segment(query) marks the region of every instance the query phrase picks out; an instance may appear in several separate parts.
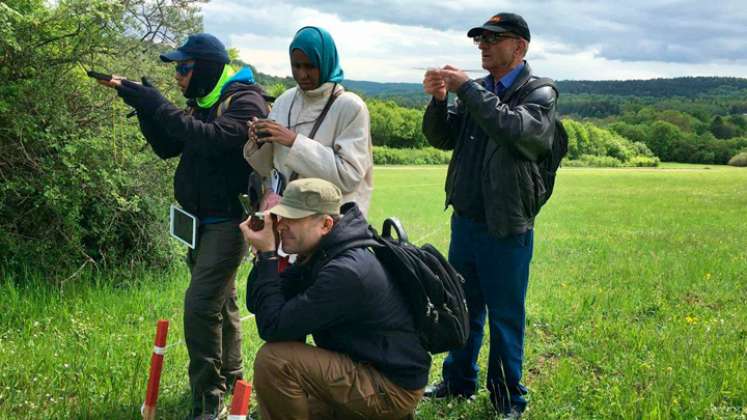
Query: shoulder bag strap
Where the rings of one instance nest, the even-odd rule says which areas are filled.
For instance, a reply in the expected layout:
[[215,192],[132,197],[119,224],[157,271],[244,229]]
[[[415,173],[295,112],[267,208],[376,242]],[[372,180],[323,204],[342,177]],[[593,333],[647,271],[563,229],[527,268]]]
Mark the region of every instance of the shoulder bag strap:
[[[329,98],[319,116],[318,116],[312,129],[308,136],[309,138],[313,139],[325,118],[334,102],[340,94],[336,89],[338,83],[335,83],[333,87]],[[298,179],[299,175],[298,173],[294,171],[291,174],[289,181],[290,182]],[[289,112],[289,124],[290,122],[290,110]]]

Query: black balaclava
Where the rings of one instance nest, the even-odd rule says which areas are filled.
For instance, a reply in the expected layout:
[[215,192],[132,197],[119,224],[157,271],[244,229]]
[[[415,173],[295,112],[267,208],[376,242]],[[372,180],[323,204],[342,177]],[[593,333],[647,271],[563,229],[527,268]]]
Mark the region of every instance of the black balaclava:
[[200,98],[206,96],[214,89],[216,84],[219,80],[224,70],[225,64],[214,61],[198,59],[195,59],[195,63],[189,85],[184,93],[185,98]]

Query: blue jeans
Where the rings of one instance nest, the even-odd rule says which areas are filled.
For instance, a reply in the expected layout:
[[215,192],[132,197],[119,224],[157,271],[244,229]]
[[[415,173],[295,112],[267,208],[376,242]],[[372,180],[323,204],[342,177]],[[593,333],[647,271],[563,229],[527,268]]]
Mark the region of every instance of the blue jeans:
[[529,266],[533,251],[533,231],[498,239],[489,233],[486,225],[453,214],[451,222],[451,240],[448,260],[465,279],[464,285],[470,320],[470,335],[464,348],[450,352],[443,365],[443,377],[450,393],[468,396],[477,391],[479,369],[477,360],[482,342],[486,313],[489,321],[490,335],[490,348],[487,378],[487,386],[494,406],[500,413],[508,413],[512,408],[522,413],[527,405],[524,396],[528,390],[521,384],[525,314],[525,301],[529,272]]

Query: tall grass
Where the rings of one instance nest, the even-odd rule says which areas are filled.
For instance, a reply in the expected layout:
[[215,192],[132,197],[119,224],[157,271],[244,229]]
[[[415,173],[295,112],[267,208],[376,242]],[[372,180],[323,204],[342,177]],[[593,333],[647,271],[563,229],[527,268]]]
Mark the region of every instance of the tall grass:
[[[666,165],[661,169],[562,169],[554,196],[537,220],[534,255],[529,288],[524,382],[530,388],[528,419],[565,418],[747,418],[747,241],[747,172],[738,168]],[[10,278],[0,282],[0,418],[137,418],[142,403],[156,319],[171,320],[166,360],[158,408],[162,419],[182,418],[188,407],[187,353],[182,340],[182,300],[188,277],[181,264],[165,272],[118,273],[112,276],[72,280],[58,289],[49,288],[43,279],[30,279],[22,288]],[[445,252],[449,242],[449,212],[443,212],[444,166],[376,168],[375,195],[369,217],[377,227],[386,216],[399,216],[414,243],[431,242]],[[422,402],[419,407],[419,419],[491,418],[490,404],[484,391],[475,402]],[[243,324],[246,374],[250,377],[253,354],[261,344],[251,319]],[[439,380],[442,355],[434,359],[431,380]],[[248,267],[245,263],[238,278],[242,301]],[[481,354],[481,365],[486,367],[487,347]]]

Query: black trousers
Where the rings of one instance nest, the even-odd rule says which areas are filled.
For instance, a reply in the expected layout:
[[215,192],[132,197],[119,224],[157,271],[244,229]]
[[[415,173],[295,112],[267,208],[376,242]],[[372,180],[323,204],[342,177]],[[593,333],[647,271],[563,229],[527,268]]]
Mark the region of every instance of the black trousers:
[[241,343],[240,320],[236,289],[236,272],[247,249],[237,221],[200,226],[197,247],[187,253],[187,261],[191,274],[191,280],[185,296],[184,307],[184,333],[189,356],[189,377],[192,394],[192,411],[197,414],[214,412],[229,387],[233,387],[234,381],[243,377],[243,363],[241,355]]

